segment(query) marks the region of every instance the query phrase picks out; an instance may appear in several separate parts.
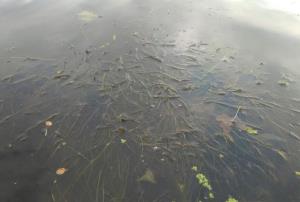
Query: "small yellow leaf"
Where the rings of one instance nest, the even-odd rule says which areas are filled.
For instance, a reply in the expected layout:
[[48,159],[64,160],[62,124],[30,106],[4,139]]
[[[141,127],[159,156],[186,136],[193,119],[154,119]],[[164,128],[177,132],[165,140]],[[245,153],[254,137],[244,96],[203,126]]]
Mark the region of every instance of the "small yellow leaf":
[[58,168],[56,171],[57,176],[58,175],[62,175],[69,170],[65,168]]
[[295,171],[295,175],[298,176],[300,176],[300,171]]
[[113,37],[113,41],[117,40],[116,39],[116,35],[114,33]]
[[122,144],[124,144],[128,141],[126,139],[122,139],[120,140]]
[[247,127],[243,130],[246,131],[248,134],[253,135],[258,135],[258,131],[250,127]]

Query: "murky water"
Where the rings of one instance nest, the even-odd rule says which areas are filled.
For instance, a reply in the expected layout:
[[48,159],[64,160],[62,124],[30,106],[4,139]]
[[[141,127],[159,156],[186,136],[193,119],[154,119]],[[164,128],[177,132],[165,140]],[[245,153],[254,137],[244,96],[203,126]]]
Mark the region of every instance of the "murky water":
[[142,1],[126,0],[104,1],[65,1],[1,0],[0,5],[0,24],[1,28],[0,49],[0,202],[59,202],[106,201],[183,202],[214,201],[265,202],[300,201],[300,93],[299,88],[300,68],[300,7],[297,1],[245,1],[241,0],[189,1]]

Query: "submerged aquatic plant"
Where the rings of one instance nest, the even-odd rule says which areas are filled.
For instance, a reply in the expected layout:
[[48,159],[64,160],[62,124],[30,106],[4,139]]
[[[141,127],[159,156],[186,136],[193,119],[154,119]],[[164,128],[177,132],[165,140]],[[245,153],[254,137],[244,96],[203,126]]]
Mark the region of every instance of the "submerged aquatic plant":
[[147,182],[155,184],[156,182],[156,180],[153,173],[150,169],[148,169],[144,172],[146,173],[137,180],[137,181],[142,182]]

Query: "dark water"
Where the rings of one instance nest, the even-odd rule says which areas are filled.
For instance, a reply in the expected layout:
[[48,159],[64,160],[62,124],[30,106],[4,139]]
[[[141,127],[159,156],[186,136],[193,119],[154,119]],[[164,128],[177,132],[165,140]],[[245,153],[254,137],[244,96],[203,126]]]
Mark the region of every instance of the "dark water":
[[[163,202],[236,201],[267,202],[300,201],[300,93],[299,88],[300,68],[300,7],[297,1],[204,1],[144,1],[130,0],[96,1],[0,0],[0,139],[0,202],[41,202],[124,201]],[[46,126],[48,120],[52,125]]]

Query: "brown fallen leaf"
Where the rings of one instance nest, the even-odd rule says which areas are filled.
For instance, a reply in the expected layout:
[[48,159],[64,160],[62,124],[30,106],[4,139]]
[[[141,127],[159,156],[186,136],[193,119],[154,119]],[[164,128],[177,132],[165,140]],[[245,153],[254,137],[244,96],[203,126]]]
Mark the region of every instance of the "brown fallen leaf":
[[57,176],[58,175],[62,175],[69,170],[65,168],[58,168],[56,171]]
[[231,135],[230,136],[231,127],[233,126],[233,122],[234,122],[233,118],[225,114],[221,114],[216,117],[216,119],[219,123],[219,125],[222,129],[226,139],[231,141],[232,143],[233,141],[233,139]]

